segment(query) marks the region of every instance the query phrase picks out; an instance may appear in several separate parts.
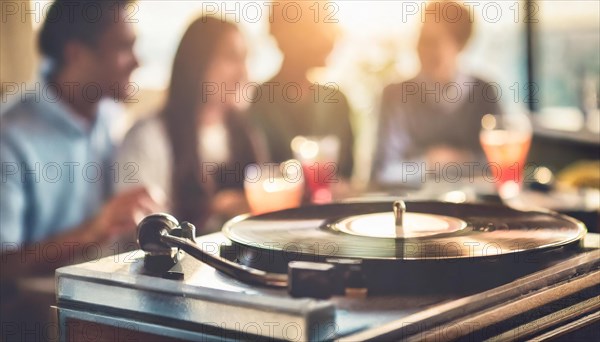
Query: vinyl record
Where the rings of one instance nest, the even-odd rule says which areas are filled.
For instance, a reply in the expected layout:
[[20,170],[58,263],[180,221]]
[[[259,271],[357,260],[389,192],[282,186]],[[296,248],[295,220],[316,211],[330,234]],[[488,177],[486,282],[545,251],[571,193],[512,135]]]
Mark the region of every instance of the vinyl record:
[[586,232],[585,226],[572,218],[552,212],[521,211],[502,206],[478,204],[461,204],[438,202],[406,202],[406,216],[411,219],[403,236],[393,236],[393,202],[349,203],[302,207],[255,216],[239,217],[227,223],[223,230],[224,235],[235,243],[253,250],[285,253],[288,259],[311,260],[321,260],[325,258],[346,258],[372,260],[424,260],[483,259],[527,252],[541,251],[579,244]]

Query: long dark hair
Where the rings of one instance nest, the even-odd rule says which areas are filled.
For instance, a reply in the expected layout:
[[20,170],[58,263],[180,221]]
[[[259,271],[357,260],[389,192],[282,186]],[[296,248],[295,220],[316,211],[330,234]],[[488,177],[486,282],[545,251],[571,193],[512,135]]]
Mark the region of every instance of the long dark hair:
[[[175,56],[168,95],[162,114],[172,149],[173,159],[173,211],[178,218],[192,222],[197,225],[202,225],[210,213],[210,198],[220,186],[218,180],[201,174],[201,158],[198,147],[198,113],[202,105],[201,87],[210,64],[215,57],[214,53],[225,34],[238,29],[234,24],[211,17],[200,17],[191,24],[183,36]],[[250,140],[244,129],[240,114],[231,112],[226,114],[225,124],[229,132],[232,161],[242,164],[253,162],[254,156]]]

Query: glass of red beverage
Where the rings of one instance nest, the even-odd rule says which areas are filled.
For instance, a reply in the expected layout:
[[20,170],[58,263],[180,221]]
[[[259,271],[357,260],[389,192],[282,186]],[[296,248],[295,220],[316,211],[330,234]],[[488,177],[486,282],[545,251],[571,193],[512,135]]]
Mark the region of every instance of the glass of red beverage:
[[532,129],[531,122],[528,115],[519,113],[513,113],[509,114],[499,115],[488,114],[484,115],[481,121],[480,141],[488,161],[488,168],[491,172],[501,198],[506,199],[516,197],[520,192],[523,181],[523,173],[532,138]]
[[332,183],[338,183],[337,174],[338,169],[337,164],[339,153],[339,139],[335,136],[330,135],[328,136],[298,136],[293,139],[291,143],[291,147],[295,157],[302,165],[306,188],[311,202],[318,204],[328,203],[332,201],[332,193],[331,189]]

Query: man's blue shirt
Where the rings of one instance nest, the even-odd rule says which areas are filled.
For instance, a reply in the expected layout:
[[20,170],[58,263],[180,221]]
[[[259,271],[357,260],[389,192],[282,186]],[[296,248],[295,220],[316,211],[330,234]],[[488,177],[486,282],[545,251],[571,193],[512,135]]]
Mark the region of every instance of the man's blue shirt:
[[3,104],[4,108],[0,118],[0,165],[1,169],[0,190],[0,241],[4,248],[9,244],[31,243],[41,241],[75,227],[96,215],[109,194],[113,180],[112,161],[114,147],[109,132],[109,123],[106,117],[99,113],[94,121],[90,122],[75,114],[61,101],[48,97],[44,91],[36,96],[28,96],[11,105]]

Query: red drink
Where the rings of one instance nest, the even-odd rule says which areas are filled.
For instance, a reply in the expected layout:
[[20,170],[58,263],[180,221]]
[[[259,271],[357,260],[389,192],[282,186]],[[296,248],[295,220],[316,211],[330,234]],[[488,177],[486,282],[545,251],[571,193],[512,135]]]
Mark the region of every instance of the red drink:
[[489,167],[492,171],[499,193],[503,197],[510,197],[518,194],[523,180],[523,173],[524,167],[531,142],[531,134],[520,132],[512,132],[504,130],[490,130],[481,132],[480,139],[483,149],[490,164]]
[[326,203],[332,201],[331,183],[337,182],[336,175],[336,163],[330,162],[306,162],[302,164],[304,177],[312,202],[317,203]]
[[339,140],[336,136],[312,137],[296,136],[291,143],[291,147],[296,159],[301,163],[306,184],[306,188],[310,197],[311,202],[319,204],[327,203],[332,201],[331,183],[337,182],[337,163],[339,148]]

